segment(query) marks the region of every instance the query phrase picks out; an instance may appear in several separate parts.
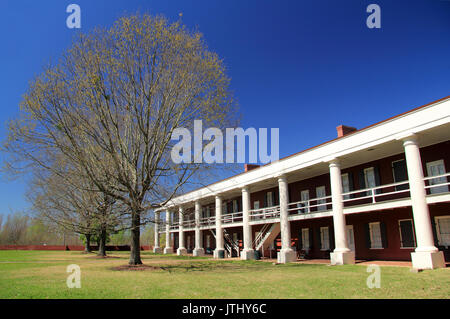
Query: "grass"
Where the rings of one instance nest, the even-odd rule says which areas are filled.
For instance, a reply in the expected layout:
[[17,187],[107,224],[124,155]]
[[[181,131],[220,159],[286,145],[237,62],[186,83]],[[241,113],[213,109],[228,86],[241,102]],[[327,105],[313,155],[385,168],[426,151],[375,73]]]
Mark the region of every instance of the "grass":
[[[144,264],[159,268],[155,270],[135,271],[118,271],[113,268],[126,265],[128,261],[128,253],[114,252],[109,255],[115,258],[99,259],[93,254],[84,254],[80,252],[46,251],[0,251],[0,298],[156,298],[181,298],[185,299],[208,298],[248,298],[252,299],[265,298],[450,298],[450,269],[441,269],[412,273],[406,267],[381,267],[381,287],[369,289],[366,284],[367,277],[371,274],[366,272],[367,267],[360,265],[337,266],[297,264],[273,265],[267,262],[231,260],[219,261],[209,258],[170,256],[143,252],[142,256]],[[67,274],[66,267],[70,264],[78,264],[81,269],[81,289],[69,289],[66,285]]]

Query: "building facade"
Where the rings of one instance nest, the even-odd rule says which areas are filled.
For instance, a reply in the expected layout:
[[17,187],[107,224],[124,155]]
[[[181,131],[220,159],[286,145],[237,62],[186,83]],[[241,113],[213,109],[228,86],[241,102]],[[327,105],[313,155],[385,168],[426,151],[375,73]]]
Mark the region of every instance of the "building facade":
[[159,252],[159,237],[161,232],[166,232],[166,253],[191,254],[198,256],[210,253],[216,258],[233,257],[248,259],[263,257],[277,258],[280,263],[292,262],[300,258],[326,258],[334,265],[351,264],[358,260],[411,260],[414,268],[427,269],[443,267],[450,259],[450,175],[447,171],[450,166],[450,96],[359,130],[342,125],[337,128],[338,138],[264,166],[246,165],[245,172],[174,198],[163,210],[156,212],[158,220],[155,235],[155,251]]

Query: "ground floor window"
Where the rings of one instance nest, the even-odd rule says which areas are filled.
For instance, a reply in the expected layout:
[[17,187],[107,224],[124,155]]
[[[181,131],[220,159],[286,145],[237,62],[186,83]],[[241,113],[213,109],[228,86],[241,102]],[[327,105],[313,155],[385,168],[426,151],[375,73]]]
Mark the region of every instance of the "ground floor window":
[[450,216],[438,216],[440,217],[435,217],[436,225],[436,231],[438,239],[438,242],[440,246],[450,246]]
[[374,223],[369,223],[370,235],[370,248],[374,249],[378,249],[383,248],[382,242],[381,231],[380,222],[372,222]]
[[320,227],[321,243],[321,250],[328,250],[330,249],[329,236],[329,231],[328,227]]
[[412,220],[410,219],[406,219],[404,220],[399,220],[399,227],[401,243],[401,247],[404,248],[413,248],[416,246],[414,233]]
[[303,228],[302,231],[301,236],[302,234],[302,250],[308,250],[310,249],[309,236],[309,229],[307,228]]

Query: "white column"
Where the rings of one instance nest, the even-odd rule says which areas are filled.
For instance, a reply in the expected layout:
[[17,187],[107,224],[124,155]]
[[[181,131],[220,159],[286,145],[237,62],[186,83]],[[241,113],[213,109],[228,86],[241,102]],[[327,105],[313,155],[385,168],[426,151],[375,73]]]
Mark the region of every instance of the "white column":
[[160,233],[159,235],[160,228],[160,224],[159,226],[160,220],[160,214],[159,212],[155,212],[155,232],[154,245],[153,252],[156,253],[161,253],[160,242]]
[[202,233],[200,229],[200,224],[201,206],[199,202],[200,201],[195,201],[195,247],[193,251],[193,256],[202,256],[204,255],[204,251],[202,243],[203,239],[202,237]]
[[346,232],[346,223],[343,211],[343,207],[342,184],[340,164],[338,159],[333,159],[329,164],[331,192],[332,199],[333,219],[335,242],[335,249],[330,255],[331,263],[332,265],[355,264],[355,254],[348,247]]
[[183,207],[180,206],[179,209],[179,243],[177,251],[177,255],[186,255],[187,253],[187,249],[185,248],[184,231],[183,220],[184,222],[184,211]]
[[[216,248],[214,251],[214,258],[222,258],[219,256],[225,256],[224,243],[224,237],[222,225],[222,199],[220,196],[216,196],[215,199],[215,216],[216,234],[215,239],[216,237]],[[223,255],[221,255],[221,252],[223,252]]]
[[282,247],[280,251],[280,263],[286,263],[296,261],[296,253],[291,247],[291,235],[290,224],[288,218],[288,183],[285,175],[280,175],[278,178],[279,192],[280,214],[280,221],[281,237]]
[[250,193],[248,187],[244,187],[242,190],[242,206],[243,212],[242,210],[243,216],[243,242],[244,246],[243,250],[241,254],[241,259],[246,260],[255,259],[255,253],[252,246],[252,228],[250,224],[249,225],[250,219],[249,213],[250,209]]
[[432,228],[426,196],[425,185],[419,147],[416,135],[411,135],[403,140],[409,182],[412,207],[417,245],[415,252],[411,253],[413,267],[419,269],[431,269],[445,267],[444,257],[442,252],[437,249],[434,244]]
[[166,246],[164,249],[164,254],[168,254],[173,253],[173,248],[171,245],[170,231],[171,219],[171,214],[169,210],[167,210],[166,213]]

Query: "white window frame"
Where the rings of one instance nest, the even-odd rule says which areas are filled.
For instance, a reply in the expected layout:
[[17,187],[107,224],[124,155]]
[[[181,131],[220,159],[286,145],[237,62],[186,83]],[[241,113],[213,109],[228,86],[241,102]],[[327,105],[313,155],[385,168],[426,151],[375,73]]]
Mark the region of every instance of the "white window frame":
[[[381,229],[381,223],[379,222],[371,222],[373,223],[369,223],[370,237],[370,241],[371,245],[370,249],[384,249],[383,246],[382,236]],[[374,241],[375,243],[374,237],[375,239],[373,230],[375,226],[376,225],[377,225],[379,232],[379,239],[380,237],[379,243],[380,245],[374,247]]]
[[439,246],[445,246],[446,248],[450,246],[450,238],[448,242],[443,242],[443,240],[441,236],[441,233],[439,225],[439,220],[445,219],[449,219],[450,221],[450,215],[445,215],[443,216],[435,216],[435,221],[436,233],[438,238],[438,242]]
[[[320,227],[321,245],[321,251],[326,251],[330,250],[330,238],[329,227]],[[327,241],[324,240],[324,235],[326,229],[327,237]],[[326,244],[326,245],[323,244],[327,243]]]
[[[400,248],[403,249],[412,249],[417,247],[416,239],[415,234],[414,224],[413,219],[401,219],[397,221],[399,222],[398,223],[400,238]],[[407,247],[403,246],[403,242],[401,228],[401,221],[411,221],[412,231],[414,243],[414,246],[412,247]]]
[[[436,176],[431,174],[431,167],[439,165],[443,168],[443,172],[442,174],[445,174],[445,164],[443,159],[442,159],[426,163],[427,172],[427,176],[429,177]],[[448,185],[441,185],[443,186],[431,187],[429,188],[430,192],[430,194],[435,194],[444,193],[449,191]],[[428,180],[429,186],[447,182],[447,178],[445,177],[439,177],[441,178],[430,179]],[[435,183],[437,184],[432,184]]]
[[[365,188],[371,188],[376,187],[376,181],[375,172],[375,168],[373,167],[369,167],[364,169],[364,176],[365,184]],[[373,181],[369,179],[369,171],[372,175],[373,179]]]
[[309,232],[309,228],[303,228],[301,229],[302,237],[302,245],[301,249],[304,250],[310,250],[311,245],[310,244],[309,239],[310,237]]
[[[323,185],[321,186],[316,187],[316,191],[317,205],[317,211],[322,211],[327,210],[326,199],[318,199],[326,197],[326,187]],[[323,190],[323,197],[321,194],[319,198],[319,190]]]

